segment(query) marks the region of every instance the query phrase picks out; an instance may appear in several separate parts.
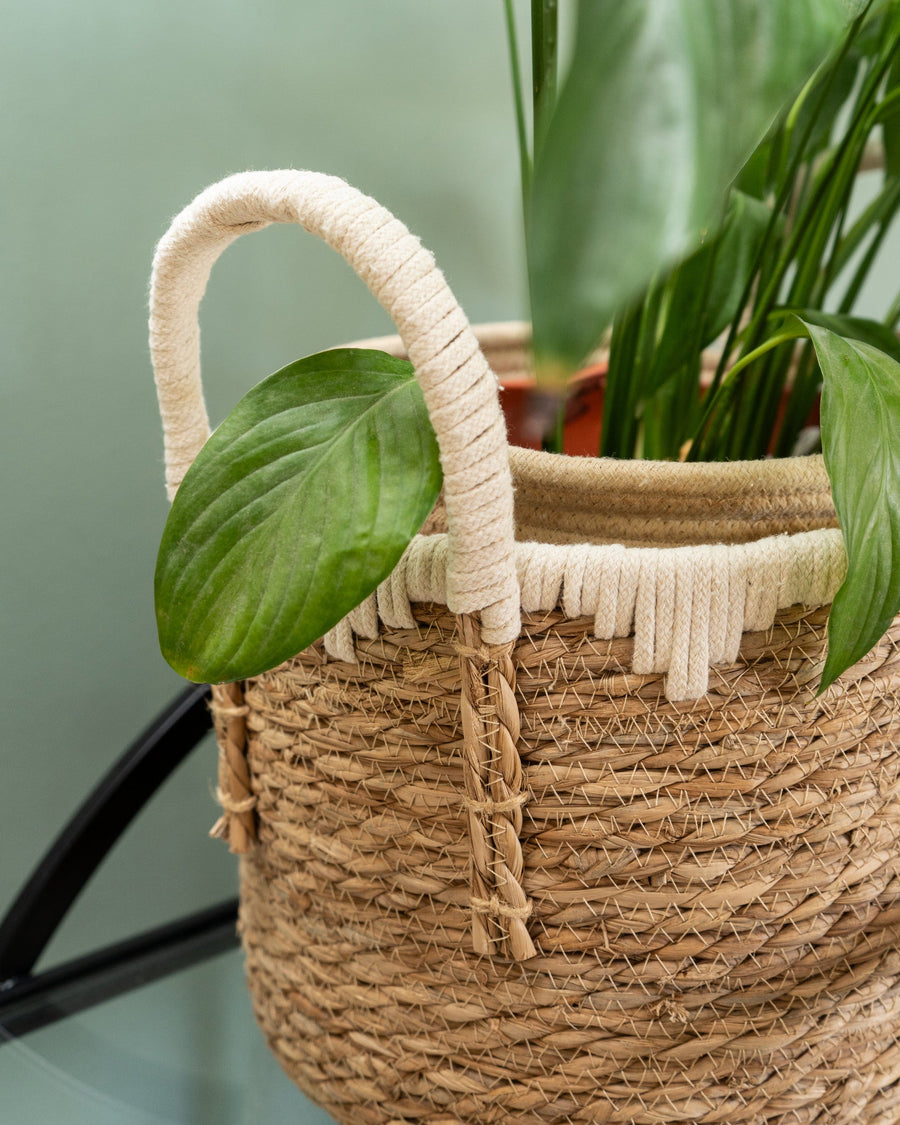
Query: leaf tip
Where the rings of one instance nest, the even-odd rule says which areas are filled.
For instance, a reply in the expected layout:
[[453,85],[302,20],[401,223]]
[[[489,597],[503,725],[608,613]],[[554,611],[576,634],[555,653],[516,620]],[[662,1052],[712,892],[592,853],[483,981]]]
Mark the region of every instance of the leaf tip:
[[850,665],[846,661],[842,662],[838,658],[832,659],[832,653],[829,652],[824,665],[818,687],[815,696],[816,699],[820,698],[839,678]]
[[817,699],[821,698],[837,677],[833,676],[826,680],[824,673],[815,692],[815,698]]

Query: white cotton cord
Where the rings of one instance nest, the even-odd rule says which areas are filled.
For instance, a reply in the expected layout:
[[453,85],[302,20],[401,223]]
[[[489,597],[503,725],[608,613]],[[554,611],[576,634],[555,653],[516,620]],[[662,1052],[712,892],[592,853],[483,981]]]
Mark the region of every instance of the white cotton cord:
[[618,615],[620,574],[626,548],[618,544],[602,550],[598,558],[598,585],[594,615],[595,619],[594,633],[599,639],[612,639],[616,634],[616,623]]
[[657,603],[659,596],[658,574],[659,564],[659,551],[643,550],[640,554],[640,574],[635,600],[635,635],[632,665],[634,672],[641,674],[648,674],[656,671]]
[[[284,171],[240,173],[208,188],[177,216],[156,250],[151,287],[150,339],[166,445],[166,481],[171,499],[210,432],[200,379],[198,311],[214,261],[241,234],[276,223],[296,223],[323,239],[347,260],[394,320],[417,374],[438,439],[444,475],[449,541],[446,598],[454,613],[481,613],[482,639],[489,644],[506,643],[519,634],[520,618],[514,551],[512,497],[505,428],[498,401],[496,381],[461,310],[430,255],[402,224],[376,202],[337,178],[312,172]],[[407,620],[395,585],[390,604],[396,621]],[[346,629],[332,634],[329,644],[346,652]]]
[[675,595],[677,580],[677,557],[674,552],[658,552],[656,576],[654,615],[654,650],[648,657],[653,673],[667,672],[670,663],[675,620]]
[[407,572],[410,568],[410,556],[407,552],[402,558],[400,562],[385,582],[391,586],[395,627],[401,628],[412,629],[417,626],[411,610],[409,597],[407,589]]
[[737,659],[743,632],[748,582],[748,574],[751,570],[748,547],[744,544],[737,544],[728,553],[728,572],[729,594],[725,617],[725,637],[722,654],[723,662],[731,663]]
[[586,544],[577,544],[570,547],[565,556],[564,565],[563,596],[562,608],[568,618],[575,618],[588,614],[582,609],[583,601],[583,590],[586,578],[586,571],[590,558],[590,547]]
[[641,567],[642,552],[638,550],[624,550],[620,561],[618,598],[614,614],[614,636],[619,637],[629,636],[633,630]]
[[707,692],[710,664],[711,584],[712,549],[706,545],[695,550],[692,570],[691,619],[689,628],[688,659],[684,684],[673,683],[671,671],[667,685],[668,698],[687,700],[697,698]]
[[323,641],[326,652],[332,657],[339,660],[350,662],[356,662],[356,655],[353,630],[349,619],[346,617],[324,635]]
[[[726,641],[728,617],[729,582],[728,549],[725,545],[719,544],[709,548],[711,570],[709,604],[709,636],[708,663],[712,665],[723,661],[726,648]],[[788,603],[793,604],[795,598]]]
[[519,579],[522,601],[522,609],[526,612],[538,612],[548,605],[556,606],[561,597],[565,570],[565,559],[558,551],[547,545],[535,544],[533,550],[527,553],[518,552],[519,566]]
[[350,612],[347,619],[354,633],[359,636],[366,639],[376,639],[379,631],[376,596],[374,592]]

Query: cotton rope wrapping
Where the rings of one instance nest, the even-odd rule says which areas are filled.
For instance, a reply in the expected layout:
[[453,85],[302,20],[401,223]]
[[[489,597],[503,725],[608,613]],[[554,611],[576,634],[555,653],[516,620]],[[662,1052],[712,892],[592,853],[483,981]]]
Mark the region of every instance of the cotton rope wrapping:
[[498,402],[496,381],[463,314],[432,257],[412,234],[382,206],[335,177],[300,170],[238,173],[208,188],[177,216],[156,250],[151,283],[150,343],[165,437],[167,486],[170,500],[211,431],[201,386],[198,311],[214,261],[240,235],[278,222],[299,224],[338,251],[364,281],[394,321],[416,371],[439,443],[448,516],[449,550],[446,603],[455,613],[480,613],[484,644],[502,644],[512,641],[520,631],[519,593],[514,560],[513,507],[504,423]]

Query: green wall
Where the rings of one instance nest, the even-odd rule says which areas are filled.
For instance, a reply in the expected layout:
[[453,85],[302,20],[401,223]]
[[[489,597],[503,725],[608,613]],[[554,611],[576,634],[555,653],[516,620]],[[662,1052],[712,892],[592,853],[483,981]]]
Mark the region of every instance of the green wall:
[[[480,0],[331,0],[117,0],[8,0],[0,6],[0,407],[2,478],[0,825],[0,911],[73,808],[134,735],[182,685],[158,655],[152,611],[152,570],[165,511],[161,440],[146,341],[146,292],[153,247],[171,217],[204,186],[236,170],[294,166],[338,174],[390,207],[433,250],[472,319],[520,317],[517,173],[501,5]],[[323,1121],[268,1060],[244,997],[239,957],[233,954],[0,1050],[0,1119],[22,1125],[139,1122]],[[279,227],[240,241],[214,271],[202,314],[204,370],[211,412],[217,420],[252,384],[292,359],[327,346],[391,330],[387,318],[341,259],[298,229]],[[76,954],[233,894],[234,860],[205,834],[214,817],[215,751],[209,745],[173,778],[94,880],[44,961]]]

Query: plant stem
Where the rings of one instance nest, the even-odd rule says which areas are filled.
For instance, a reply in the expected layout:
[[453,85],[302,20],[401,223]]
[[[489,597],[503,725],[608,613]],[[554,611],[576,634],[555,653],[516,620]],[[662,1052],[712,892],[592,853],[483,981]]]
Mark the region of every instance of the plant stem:
[[[880,208],[874,208],[845,235],[844,229],[859,163],[874,122],[873,102],[895,50],[885,21],[877,45],[860,80],[846,127],[818,169],[813,167],[812,128],[831,94],[837,75],[863,22],[860,16],[838,54],[818,78],[809,82],[771,144],[779,155],[791,150],[791,158],[781,166],[780,187],[771,222],[752,273],[753,297],[749,285],[744,299],[750,303],[749,323],[740,328],[741,312],[733,321],[711,391],[707,398],[691,452],[692,459],[722,456],[744,458],[766,454],[793,365],[794,349],[772,350],[775,344],[766,340],[768,319],[778,303],[794,307],[821,307],[841,267],[869,235],[869,228],[892,213],[893,199],[886,198]],[[802,425],[818,384],[818,368],[807,348],[800,361],[777,437],[779,451],[793,445],[792,429]],[[740,339],[739,370],[766,352],[761,365],[737,384],[724,372]],[[847,296],[851,302],[878,249],[883,234],[879,229],[853,279]],[[804,100],[812,99],[802,136],[791,140]],[[785,216],[783,233],[775,227],[776,216]],[[728,391],[719,402],[718,392],[728,383]],[[711,423],[714,416],[720,438],[714,435]]]
[[534,151],[536,151],[542,137],[547,120],[552,112],[556,95],[558,31],[558,0],[532,0],[531,6],[532,28],[532,67],[534,116],[533,125]]
[[532,167],[527,134],[519,54],[513,5],[513,0],[505,0],[505,8],[506,26],[514,100],[519,154],[523,215],[527,215],[531,187]]
[[884,323],[890,328],[896,331],[900,322],[900,292],[896,297],[884,319]]
[[769,339],[752,351],[741,357],[729,370],[725,380],[725,385],[734,381],[736,377],[743,369],[762,356],[784,343],[798,339],[805,333],[802,329],[787,331]]
[[793,386],[785,408],[784,416],[775,442],[774,453],[775,457],[785,457],[790,455],[796,444],[797,439],[811,411],[820,388],[821,378],[814,348],[808,341],[804,346],[794,371]]
[[881,248],[885,237],[889,229],[889,222],[883,222],[878,227],[858,267],[854,276],[843,297],[838,312],[843,313],[849,312],[855,303],[862,286],[868,277],[871,267]]
[[[741,371],[769,352],[783,344],[801,338],[805,333],[801,326],[772,337],[740,358],[727,372],[719,388],[720,395],[709,395],[697,432],[697,437],[691,445],[689,460],[706,460],[717,459],[709,455],[708,431],[715,414],[720,410],[723,404],[729,403],[741,386],[737,379]],[[732,444],[740,447],[741,443],[738,437]]]
[[879,194],[860,215],[850,229],[843,237],[831,262],[826,280],[826,288],[830,287],[848,264],[853,256],[868,236],[873,225],[879,224],[881,228],[887,229],[900,203],[900,177],[890,177]]
[[618,314],[613,323],[603,414],[600,456],[632,457],[638,428],[632,407],[632,395],[635,381],[633,376],[641,338],[641,301],[629,306]]
[[[772,277],[758,303],[754,319],[759,325],[770,312],[780,286],[791,263],[798,255],[804,239],[810,236],[810,228],[821,231],[824,227],[821,208],[828,198],[834,199],[847,185],[847,168],[852,164],[854,174],[864,143],[864,138],[855,159],[848,159],[848,153],[853,154],[860,142],[861,125],[868,114],[873,92],[884,76],[890,62],[890,57],[878,60],[873,70],[862,83],[850,124],[830,162],[832,168],[844,162],[843,174],[839,176],[840,186],[836,188],[834,175],[822,172],[803,213],[798,219]],[[798,155],[802,158],[805,142],[800,148]],[[849,39],[844,48],[849,47]]]
[[[531,0],[533,113],[532,122],[532,162],[536,161],[538,150],[548,122],[555,106],[557,73],[557,0]],[[562,453],[566,394],[562,394],[554,423],[544,435],[541,447],[546,451]],[[526,210],[526,248],[528,243],[528,213],[530,190],[524,197]],[[541,369],[537,365],[535,373],[539,386],[541,382]],[[532,304],[532,323],[535,318]]]

